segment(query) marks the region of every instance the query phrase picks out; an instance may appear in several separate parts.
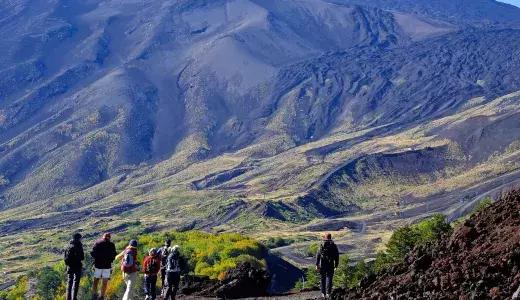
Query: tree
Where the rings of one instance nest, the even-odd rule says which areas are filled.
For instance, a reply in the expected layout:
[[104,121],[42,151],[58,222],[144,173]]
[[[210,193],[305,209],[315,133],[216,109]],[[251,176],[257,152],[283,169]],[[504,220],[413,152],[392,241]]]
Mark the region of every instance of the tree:
[[377,273],[381,271],[382,269],[386,268],[391,264],[395,262],[390,255],[383,251],[378,251],[376,255],[376,258],[371,268],[373,273]]
[[395,260],[400,260],[404,258],[406,254],[407,254],[417,245],[419,238],[417,231],[411,226],[407,226],[400,228],[396,229],[392,235],[387,245],[387,253]]
[[349,255],[345,254],[340,256],[340,259],[338,267],[335,273],[334,281],[334,285],[338,287],[345,288],[349,288],[350,283],[352,279],[352,268],[350,265],[351,260],[350,259]]
[[434,241],[441,237],[444,234],[448,233],[452,231],[452,227],[446,221],[446,216],[441,214],[435,214],[429,219],[421,222],[414,226],[417,231],[419,237],[418,244],[423,244]]
[[294,290],[310,289],[313,290],[318,289],[320,285],[320,280],[318,271],[314,269],[308,269],[305,273],[305,281],[301,280],[299,280],[296,284],[294,288]]
[[36,276],[37,280],[37,294],[44,300],[51,300],[55,299],[57,289],[61,285],[62,281],[62,275],[53,269],[49,267],[45,267],[39,271]]

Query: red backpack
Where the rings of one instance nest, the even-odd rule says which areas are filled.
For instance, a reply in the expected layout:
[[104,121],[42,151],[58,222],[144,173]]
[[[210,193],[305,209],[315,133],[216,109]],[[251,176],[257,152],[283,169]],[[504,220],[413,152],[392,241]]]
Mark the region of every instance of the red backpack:
[[121,270],[125,273],[132,273],[137,271],[136,263],[137,257],[137,250],[134,248],[128,248],[123,252],[123,256],[121,262]]

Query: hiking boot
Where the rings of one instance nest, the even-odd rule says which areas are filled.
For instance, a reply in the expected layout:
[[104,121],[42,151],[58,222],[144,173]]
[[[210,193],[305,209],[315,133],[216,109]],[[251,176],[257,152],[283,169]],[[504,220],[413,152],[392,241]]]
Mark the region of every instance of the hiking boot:
[[98,300],[104,300],[104,298],[105,297],[102,296],[98,297]]
[[100,300],[97,298],[99,298],[98,294],[93,294],[93,295],[92,299],[95,300]]
[[324,293],[322,293],[322,298],[326,298],[328,296]]

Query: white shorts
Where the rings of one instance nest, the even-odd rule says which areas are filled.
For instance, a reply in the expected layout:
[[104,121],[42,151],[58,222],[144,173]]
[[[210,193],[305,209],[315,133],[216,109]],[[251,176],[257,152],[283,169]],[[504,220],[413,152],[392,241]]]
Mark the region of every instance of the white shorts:
[[112,269],[99,269],[95,268],[94,274],[94,278],[100,279],[98,278],[108,279],[110,278],[112,271]]

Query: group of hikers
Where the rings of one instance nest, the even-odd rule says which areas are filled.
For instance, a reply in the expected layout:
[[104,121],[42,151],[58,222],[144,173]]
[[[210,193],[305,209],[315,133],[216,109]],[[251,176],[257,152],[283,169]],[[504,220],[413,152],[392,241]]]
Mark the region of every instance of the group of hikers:
[[[119,262],[126,287],[123,300],[135,300],[134,292],[140,270],[144,273],[144,293],[147,300],[156,300],[157,281],[159,274],[162,280],[161,291],[162,299],[175,299],[179,288],[181,272],[185,271],[185,264],[178,245],[171,246],[171,240],[165,241],[164,246],[158,249],[153,248],[149,250],[141,268],[138,257],[137,240],[131,240],[126,248],[118,254],[115,246],[111,239],[110,233],[104,233],[101,239],[96,241],[90,253],[93,259],[94,265],[93,296],[94,300],[104,300],[108,282],[112,274],[112,265],[114,261]],[[75,233],[64,253],[64,261],[67,268],[67,281],[66,300],[77,300],[81,276],[85,257],[80,233]],[[320,286],[323,297],[329,297],[332,291],[332,285],[334,273],[339,264],[339,251],[332,239],[331,234],[326,234],[316,254],[316,270],[321,274]],[[102,285],[98,295],[98,289],[100,280]]]
[[[142,269],[138,257],[137,240],[131,240],[126,248],[118,254],[115,246],[111,239],[110,233],[104,233],[101,239],[96,241],[90,253],[93,259],[94,267],[93,296],[94,300],[104,300],[108,283],[112,274],[112,265],[114,261],[119,262],[126,288],[123,300],[135,300],[134,292],[141,270],[144,274],[144,293],[147,299],[156,299],[157,281],[159,273],[162,281],[161,294],[164,299],[175,299],[179,288],[181,272],[185,270],[185,264],[178,245],[171,246],[171,240],[165,241],[164,246],[158,249],[153,248],[148,251],[148,256],[144,259]],[[67,268],[67,281],[66,300],[77,300],[85,255],[81,241],[82,237],[81,233],[75,233],[64,253],[64,261]],[[98,287],[101,280],[101,287],[100,294]]]

